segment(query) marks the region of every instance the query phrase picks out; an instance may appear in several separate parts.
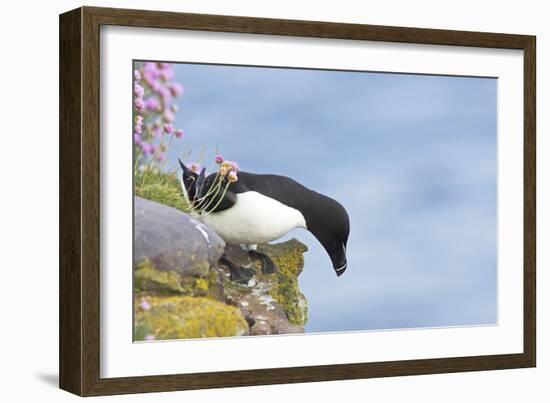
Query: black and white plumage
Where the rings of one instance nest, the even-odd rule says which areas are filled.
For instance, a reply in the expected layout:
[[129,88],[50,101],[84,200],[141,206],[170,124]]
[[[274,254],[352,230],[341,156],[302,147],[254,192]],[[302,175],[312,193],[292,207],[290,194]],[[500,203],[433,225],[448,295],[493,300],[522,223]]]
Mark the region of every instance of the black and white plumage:
[[[348,214],[342,205],[333,199],[309,189],[290,178],[284,176],[267,174],[255,174],[241,171],[238,175],[238,181],[230,183],[221,202],[217,204],[225,186],[209,197],[215,199],[217,207],[208,214],[203,215],[199,218],[212,228],[228,243],[245,245],[254,254],[256,244],[274,241],[295,228],[303,228],[312,233],[325,249],[331,260],[336,273],[339,277],[347,269],[346,248],[350,228]],[[191,203],[207,193],[216,180],[216,173],[205,177],[204,170],[199,174],[193,172],[180,162],[183,171],[182,178],[182,190]]]

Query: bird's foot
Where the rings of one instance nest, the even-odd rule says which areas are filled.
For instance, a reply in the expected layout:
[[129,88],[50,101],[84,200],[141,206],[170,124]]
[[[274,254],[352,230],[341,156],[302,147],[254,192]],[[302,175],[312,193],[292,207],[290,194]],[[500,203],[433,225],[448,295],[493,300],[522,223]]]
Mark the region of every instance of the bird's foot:
[[253,259],[260,260],[262,264],[262,273],[265,274],[271,274],[276,273],[279,269],[269,256],[256,250],[249,250],[249,256]]
[[249,280],[254,276],[255,272],[254,268],[249,268],[242,266],[237,265],[229,260],[224,254],[220,259],[220,263],[221,263],[229,267],[230,273],[230,280],[240,284],[248,284]]

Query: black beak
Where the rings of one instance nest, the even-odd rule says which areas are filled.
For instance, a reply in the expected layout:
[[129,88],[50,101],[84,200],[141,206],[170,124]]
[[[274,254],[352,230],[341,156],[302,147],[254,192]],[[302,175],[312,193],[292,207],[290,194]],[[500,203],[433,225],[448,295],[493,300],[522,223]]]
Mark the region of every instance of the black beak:
[[341,266],[337,268],[335,267],[334,269],[337,275],[337,277],[339,277],[346,271],[347,267],[347,261],[345,261],[345,263]]

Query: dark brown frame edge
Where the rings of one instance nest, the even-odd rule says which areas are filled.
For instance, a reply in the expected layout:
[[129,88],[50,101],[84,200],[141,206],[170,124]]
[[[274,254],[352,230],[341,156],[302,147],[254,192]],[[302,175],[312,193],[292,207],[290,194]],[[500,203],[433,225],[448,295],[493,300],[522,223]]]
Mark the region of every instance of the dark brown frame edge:
[[[304,382],[410,375],[532,367],[536,365],[536,133],[536,40],[535,36],[366,25],[149,11],[83,7],[60,15],[60,309],[60,388],[84,396]],[[101,25],[113,25],[328,38],[410,43],[517,49],[524,50],[524,353],[514,354],[334,365],[118,378],[100,378],[99,313],[99,157],[99,34]]]

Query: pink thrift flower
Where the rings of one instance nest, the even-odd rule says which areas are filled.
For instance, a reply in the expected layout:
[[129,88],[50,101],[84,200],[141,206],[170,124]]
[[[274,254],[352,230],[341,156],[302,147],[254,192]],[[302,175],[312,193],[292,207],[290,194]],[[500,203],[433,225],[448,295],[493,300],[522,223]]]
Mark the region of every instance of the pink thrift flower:
[[162,133],[162,129],[159,123],[155,123],[153,126],[152,133],[154,137],[160,137],[160,136]]
[[165,110],[163,114],[163,116],[164,120],[168,122],[172,122],[174,119],[175,115],[169,110]]
[[192,171],[193,172],[198,174],[200,171],[200,164],[196,163],[189,163],[191,164],[186,164],[186,167]]
[[166,124],[164,124],[164,132],[169,133],[167,134],[172,134],[174,129],[173,130],[173,125],[168,123]]
[[137,81],[141,80],[141,74],[139,70],[135,70],[134,73],[134,79]]
[[233,161],[231,161],[231,166],[232,166],[234,171],[236,171],[240,170],[240,168],[237,162]]
[[141,142],[142,141],[141,136],[139,133],[135,132],[134,135],[134,143],[138,144],[139,146]]
[[174,72],[169,65],[167,65],[160,70],[160,75],[163,80],[168,81],[174,78]]
[[134,83],[134,95],[139,98],[143,97],[144,93],[144,89],[140,84],[136,83]]
[[155,155],[155,161],[156,159],[159,163],[160,162],[164,161],[165,157],[165,153],[161,152],[160,152]]
[[215,156],[215,160],[216,164],[220,164],[223,163],[224,159],[222,155],[220,154],[219,154]]
[[170,91],[168,88],[161,86],[160,86],[157,92],[162,98],[164,103],[167,107],[171,100],[172,96]]
[[181,129],[177,129],[175,132],[175,136],[178,138],[182,138],[184,134],[183,130]]
[[153,98],[148,98],[145,102],[145,107],[149,110],[153,111],[158,109],[159,105],[159,103],[157,99]]
[[156,82],[155,79],[151,73],[149,72],[144,71],[143,75],[143,79],[147,84],[150,87],[154,90],[154,86]]
[[150,155],[154,153],[154,146],[151,144],[144,142],[143,141],[140,145],[143,153],[146,155]]
[[229,182],[236,182],[238,179],[237,172],[233,170],[229,172],[227,176]]
[[136,124],[134,128],[135,133],[142,134],[142,128],[141,124]]
[[184,91],[184,88],[181,84],[177,83],[172,83],[170,86],[170,91],[173,96],[176,97],[180,96]]
[[142,310],[146,311],[152,308],[151,307],[151,306],[147,299],[142,297],[140,302],[139,306]]
[[134,102],[135,108],[140,111],[144,109],[145,105],[145,103],[142,98],[136,98]]
[[154,91],[162,95],[163,89],[164,88],[160,82],[155,79],[153,79],[151,86],[153,90]]
[[145,62],[143,68],[143,72],[145,73],[147,72],[151,77],[156,78],[159,76],[159,70],[156,62]]

